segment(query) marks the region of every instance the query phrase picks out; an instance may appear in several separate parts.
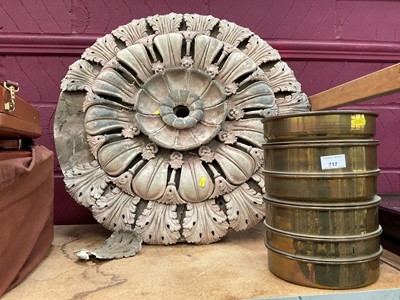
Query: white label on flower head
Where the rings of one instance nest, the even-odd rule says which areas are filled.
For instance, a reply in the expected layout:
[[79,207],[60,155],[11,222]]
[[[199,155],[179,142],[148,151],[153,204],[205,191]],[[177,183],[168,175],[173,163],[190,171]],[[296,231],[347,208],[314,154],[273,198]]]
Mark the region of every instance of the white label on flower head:
[[345,168],[346,168],[346,161],[345,154],[337,154],[339,155],[321,156],[320,158],[321,162],[321,166],[322,170]]

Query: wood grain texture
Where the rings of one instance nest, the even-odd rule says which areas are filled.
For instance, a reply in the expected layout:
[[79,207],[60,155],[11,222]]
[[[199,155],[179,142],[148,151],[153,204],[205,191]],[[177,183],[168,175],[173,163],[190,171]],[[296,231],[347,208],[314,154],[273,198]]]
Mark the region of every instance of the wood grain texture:
[[400,64],[396,64],[391,66],[348,82],[330,89],[309,97],[311,105],[311,110],[320,110],[329,109],[352,104],[386,95],[400,91]]
[[[165,0],[155,1],[137,0],[133,1],[123,0],[108,1],[104,0],[37,0],[33,1],[11,0],[0,0],[0,80],[9,79],[20,83],[22,97],[36,106],[41,111],[43,135],[37,142],[54,151],[53,130],[53,118],[58,99],[60,83],[71,63],[78,59],[85,49],[95,42],[97,38],[103,36],[119,26],[139,18],[172,12],[185,13],[211,14],[249,28],[275,47],[293,70],[303,89],[309,96],[379,70],[400,61],[400,1],[378,0],[359,1],[355,0],[248,0],[244,1],[230,0]],[[378,192],[400,192],[400,115],[400,92],[346,107],[379,112],[376,138],[381,142],[378,151],[378,163],[382,173],[378,178]],[[93,222],[89,212],[75,203],[65,191],[60,171],[55,160],[56,180],[55,207],[55,223]]]

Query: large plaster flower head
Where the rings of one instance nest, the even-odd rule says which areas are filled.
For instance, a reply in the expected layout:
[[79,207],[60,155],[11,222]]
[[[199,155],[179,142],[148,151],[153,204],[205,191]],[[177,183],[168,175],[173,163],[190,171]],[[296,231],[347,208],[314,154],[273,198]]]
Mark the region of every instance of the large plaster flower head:
[[[218,240],[226,234],[229,228],[241,230],[251,227],[263,219],[265,213],[262,197],[264,184],[261,172],[263,161],[261,150],[264,139],[262,121],[263,116],[305,109],[308,101],[289,67],[281,61],[278,52],[249,30],[232,23],[209,16],[170,14],[132,21],[100,39],[83,53],[82,59],[73,64],[62,82],[62,92],[57,110],[55,136],[59,160],[64,173],[68,191],[81,204],[89,207],[98,221],[111,230],[134,230],[148,243],[173,244],[183,240],[192,243],[210,243]],[[86,136],[75,134],[84,131]]]

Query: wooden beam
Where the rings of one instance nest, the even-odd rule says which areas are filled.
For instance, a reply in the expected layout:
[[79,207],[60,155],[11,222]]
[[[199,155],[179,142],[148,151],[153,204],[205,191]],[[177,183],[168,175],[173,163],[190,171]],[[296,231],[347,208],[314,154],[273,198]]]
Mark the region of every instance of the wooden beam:
[[309,97],[312,111],[328,109],[363,101],[400,91],[400,63],[396,64],[378,71],[359,78],[338,86]]

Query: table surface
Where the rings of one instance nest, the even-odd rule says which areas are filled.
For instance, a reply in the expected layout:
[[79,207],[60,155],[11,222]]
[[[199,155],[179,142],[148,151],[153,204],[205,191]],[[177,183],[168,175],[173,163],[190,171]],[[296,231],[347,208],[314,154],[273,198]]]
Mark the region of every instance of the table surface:
[[[260,298],[340,293],[348,292],[351,290],[328,290],[308,288],[286,282],[276,277],[268,271],[267,252],[264,245],[265,231],[261,223],[252,229],[241,232],[231,232],[220,242],[209,245],[201,245],[181,244],[169,246],[153,245],[144,245],[135,257],[106,261],[78,261],[73,252],[84,248],[92,250],[100,246],[111,234],[99,225],[77,225],[55,226],[55,236],[52,247],[48,255],[36,269],[18,286],[3,296],[1,300],[24,299],[151,299],[224,299]],[[388,263],[381,262],[381,277],[375,284],[351,291],[387,290],[400,287],[400,271]]]

